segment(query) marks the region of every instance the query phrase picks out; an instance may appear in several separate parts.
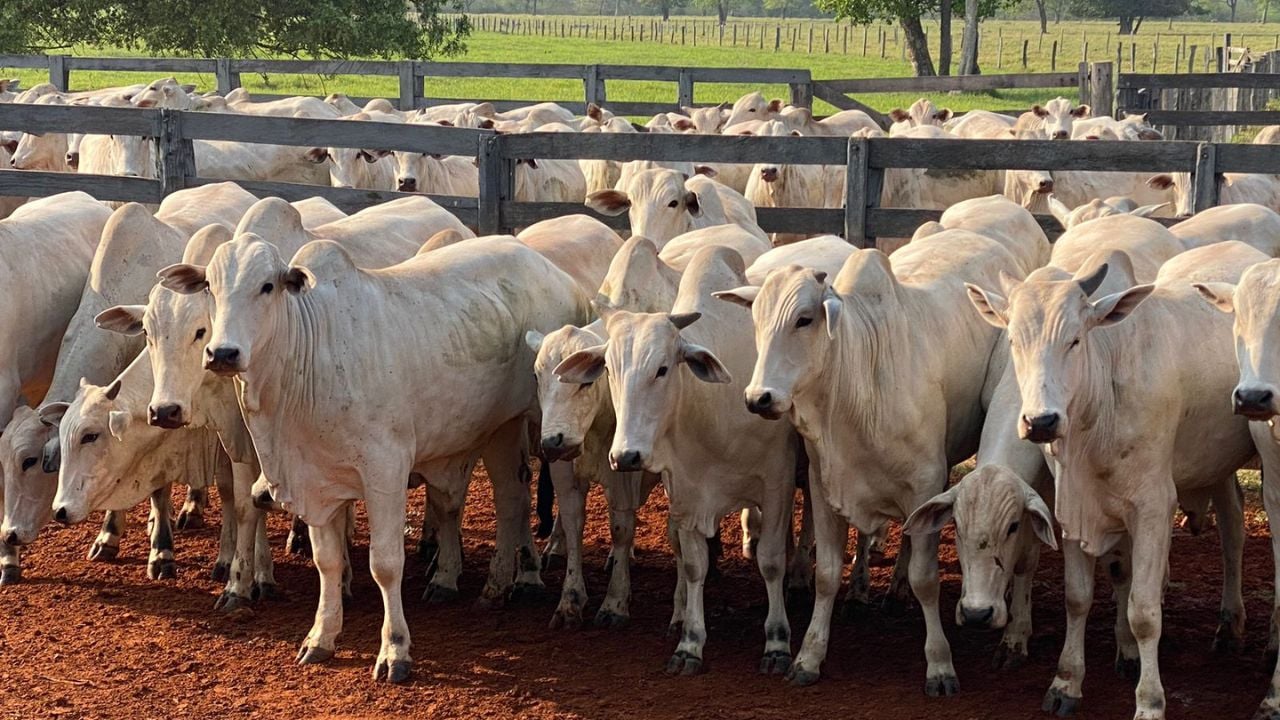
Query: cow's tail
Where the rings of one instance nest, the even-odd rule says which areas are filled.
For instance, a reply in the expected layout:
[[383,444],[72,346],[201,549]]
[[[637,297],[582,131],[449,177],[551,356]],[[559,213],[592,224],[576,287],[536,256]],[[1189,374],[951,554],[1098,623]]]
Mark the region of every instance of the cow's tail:
[[536,535],[539,540],[545,540],[551,535],[554,522],[554,509],[555,493],[550,471],[551,465],[544,456],[539,456],[540,464],[537,491],[536,509],[538,520]]

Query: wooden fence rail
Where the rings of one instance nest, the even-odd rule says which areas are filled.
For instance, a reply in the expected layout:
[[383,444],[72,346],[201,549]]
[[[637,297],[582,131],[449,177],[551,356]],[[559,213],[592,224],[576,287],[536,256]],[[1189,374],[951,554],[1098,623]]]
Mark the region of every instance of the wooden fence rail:
[[1117,82],[1117,106],[1120,113],[1148,113],[1149,121],[1159,126],[1170,139],[1210,140],[1227,141],[1243,126],[1280,124],[1280,112],[1266,109],[1280,94],[1280,52],[1273,51],[1241,72],[1152,74],[1126,73],[1119,76]]
[[[103,200],[155,203],[176,190],[220,181],[199,175],[195,143],[214,139],[308,147],[360,147],[458,155],[476,158],[479,174],[479,197],[432,197],[483,234],[497,233],[568,213],[589,212],[582,204],[515,202],[513,189],[516,160],[524,158],[552,159],[673,160],[713,162],[845,165],[846,199],[843,209],[763,208],[757,210],[761,227],[770,232],[835,233],[862,247],[873,243],[875,237],[910,237],[921,222],[939,217],[940,210],[878,207],[887,169],[928,168],[940,170],[1035,169],[1190,173],[1195,210],[1217,204],[1219,181],[1223,172],[1273,172],[1280,164],[1280,146],[1169,142],[1089,142],[986,140],[911,140],[884,138],[782,137],[559,133],[497,134],[490,131],[413,125],[230,115],[169,110],[0,104],[0,129],[43,132],[111,133],[155,138],[157,162],[154,179],[0,169],[0,195],[43,196],[79,189]],[[252,193],[292,200],[322,195],[348,211],[408,195],[396,192],[269,182],[239,182]],[[1037,218],[1052,236],[1062,231],[1051,216]],[[601,218],[613,227],[626,228],[626,216]]]

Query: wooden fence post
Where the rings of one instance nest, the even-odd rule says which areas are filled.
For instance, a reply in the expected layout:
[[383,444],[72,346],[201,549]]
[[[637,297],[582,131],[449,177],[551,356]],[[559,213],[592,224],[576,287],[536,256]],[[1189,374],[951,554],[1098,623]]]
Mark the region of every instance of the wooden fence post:
[[866,222],[867,212],[873,201],[868,194],[868,172],[869,142],[867,138],[851,137],[848,142],[847,154],[844,235],[845,240],[859,248],[873,246],[874,242],[866,237]]
[[194,150],[192,141],[183,137],[182,128],[183,112],[165,108],[158,111],[158,125],[155,139],[157,148],[156,158],[157,176],[161,184],[161,198],[166,197],[173,193],[186,187],[187,179],[196,176],[196,168]]
[[60,91],[65,92],[69,91],[69,69],[66,62],[68,56],[62,55],[48,55],[49,82]]
[[790,104],[797,107],[803,107],[812,109],[813,103],[813,82],[811,76],[802,81],[790,83]]
[[1113,65],[1109,62],[1089,63],[1089,103],[1094,116],[1109,116],[1113,114],[1115,106],[1115,96],[1113,90]]
[[480,236],[502,234],[506,230],[501,217],[501,203],[513,196],[514,164],[511,160],[503,158],[501,154],[502,135],[494,134],[480,137],[477,152],[477,162],[479,173],[479,186],[477,220],[477,229]]
[[416,110],[421,103],[424,94],[423,76],[417,72],[416,63],[411,60],[397,61],[399,84],[399,110],[404,111]]
[[215,60],[215,73],[217,89],[218,93],[224,96],[241,86],[241,80],[240,73],[232,70],[232,61],[227,58],[220,58]]
[[1211,143],[1200,143],[1197,147],[1195,162],[1195,168],[1192,175],[1193,188],[1191,213],[1198,213],[1218,204],[1218,183],[1220,179],[1216,170],[1216,146]]
[[686,68],[682,68],[679,73],[678,80],[678,92],[677,103],[682,107],[693,107],[694,103],[694,83],[693,76],[690,70]]
[[585,102],[589,104],[593,103],[599,107],[604,107],[607,97],[604,78],[600,71],[600,65],[589,65],[584,68],[583,78]]

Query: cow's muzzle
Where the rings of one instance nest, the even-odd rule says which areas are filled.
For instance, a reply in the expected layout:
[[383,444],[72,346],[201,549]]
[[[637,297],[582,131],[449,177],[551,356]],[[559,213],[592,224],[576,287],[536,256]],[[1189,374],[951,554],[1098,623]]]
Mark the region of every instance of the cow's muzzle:
[[644,456],[640,451],[636,450],[624,449],[625,450],[613,451],[610,455],[610,464],[612,469],[618,472],[627,472],[642,471],[644,468]]
[[571,440],[567,442],[563,432],[552,435],[544,435],[541,439],[541,445],[542,453],[548,462],[565,461],[573,460],[581,454],[581,442],[576,443]]
[[761,180],[768,183],[772,183],[778,180],[779,174],[778,168],[774,167],[765,167],[767,168],[762,168],[760,172]]
[[989,606],[981,608],[970,608],[960,604],[957,615],[958,624],[965,628],[974,629],[990,629],[995,615],[995,609]]
[[233,375],[241,371],[241,353],[239,349],[234,347],[223,346],[216,348],[206,347],[204,368],[219,375]]
[[158,406],[148,406],[148,423],[153,426],[165,429],[179,429],[184,427],[188,424],[182,406],[175,404],[167,404]]
[[1023,414],[1020,419],[1020,430],[1023,438],[1038,444],[1053,442],[1061,437],[1061,416],[1054,411],[1033,415]]
[[400,178],[397,182],[397,189],[401,192],[416,192],[418,187],[416,178]]
[[1274,394],[1271,390],[1264,388],[1257,388],[1237,387],[1233,393],[1233,409],[1234,413],[1256,421],[1268,420],[1276,415]]

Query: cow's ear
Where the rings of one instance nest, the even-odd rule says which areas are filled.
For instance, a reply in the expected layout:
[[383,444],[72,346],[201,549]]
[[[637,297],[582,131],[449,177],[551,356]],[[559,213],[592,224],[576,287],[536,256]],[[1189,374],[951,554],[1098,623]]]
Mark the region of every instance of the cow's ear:
[[118,378],[105,388],[104,395],[105,399],[113,401],[117,398],[122,387],[122,381]]
[[708,383],[727,384],[732,382],[732,378],[728,370],[718,358],[708,349],[702,346],[690,343],[682,343],[680,357],[698,379]]
[[528,347],[535,353],[539,352],[545,338],[545,336],[540,332],[536,330],[528,330],[525,335],[525,341]]
[[1174,178],[1169,173],[1163,173],[1152,176],[1145,182],[1150,188],[1158,190],[1167,190],[1175,186]]
[[906,110],[899,108],[895,108],[889,112],[889,118],[895,122],[903,122],[910,119],[910,115]]
[[123,436],[127,430],[130,423],[130,416],[127,412],[115,410],[117,411],[110,411],[108,419],[108,429],[112,436],[119,440],[124,440]]
[[361,151],[365,155],[366,161],[371,163],[391,155],[392,151],[384,149],[366,149]]
[[945,108],[936,112],[934,116],[937,121],[944,122],[948,121],[953,116],[953,111],[949,108]]
[[192,294],[200,292],[208,287],[205,267],[192,264],[175,264],[160,270],[157,274],[161,286],[172,291],[182,294]]
[[605,345],[600,345],[575,352],[567,357],[552,371],[563,383],[578,384],[588,384],[598,380],[605,370]]
[[42,405],[37,411],[40,421],[46,426],[56,426],[69,408],[69,403],[65,402],[52,402]]
[[601,108],[593,102],[587,104],[586,113],[587,117],[598,122],[601,120],[602,116]]
[[107,309],[95,316],[95,322],[98,328],[125,335],[134,336],[143,333],[143,318],[145,310],[145,305],[119,305]]
[[304,268],[296,266],[292,266],[283,273],[281,278],[281,282],[288,291],[295,294],[314,288],[316,283],[314,275],[308,270]]
[[327,161],[329,157],[328,149],[323,147],[312,147],[305,153],[305,157],[308,162],[319,164]]
[[743,286],[730,290],[714,292],[713,297],[745,307],[750,308],[759,294],[760,288],[756,286]]
[[718,171],[713,167],[706,165],[694,165],[694,175],[703,175],[709,178],[716,178],[718,175]]
[[690,119],[680,118],[675,121],[672,125],[676,130],[685,131],[691,130],[695,128],[694,124]]
[[974,284],[965,283],[966,291],[971,302],[985,321],[995,327],[1003,329],[1007,327],[1008,320],[1007,316],[1008,304],[1006,298],[998,294],[986,290]]
[[1071,115],[1077,118],[1086,118],[1091,116],[1091,107],[1088,105],[1080,105],[1071,110]]
[[694,217],[699,217],[703,214],[700,206],[699,199],[696,192],[688,190],[685,195],[685,206],[690,215]]
[[824,287],[823,300],[822,304],[826,326],[826,331],[829,339],[834,339],[843,305],[843,301],[839,295],[832,287]]
[[1035,490],[1024,484],[1025,500],[1025,509],[1030,518],[1033,531],[1037,538],[1054,550],[1058,549],[1054,524],[1051,512],[1043,500]]
[[617,190],[601,190],[590,193],[587,197],[584,205],[602,214],[609,216],[618,216],[629,210],[632,202],[626,192]]
[[768,111],[772,113],[776,113],[780,112],[784,107],[784,102],[780,99],[776,99],[771,100],[768,106]]
[[1105,327],[1117,324],[1127,318],[1155,289],[1155,284],[1146,284],[1132,287],[1127,290],[1109,295],[1093,303],[1093,321],[1095,327]]
[[1038,104],[1032,106],[1031,112],[1038,117],[1043,118],[1048,117],[1048,111],[1044,108]]
[[1220,282],[1206,282],[1204,283],[1193,283],[1193,287],[1213,306],[1224,313],[1234,313],[1234,300],[1235,284]]
[[913,536],[925,536],[937,533],[952,520],[954,513],[954,506],[958,491],[958,484],[928,500],[916,509],[902,525],[902,533]]

